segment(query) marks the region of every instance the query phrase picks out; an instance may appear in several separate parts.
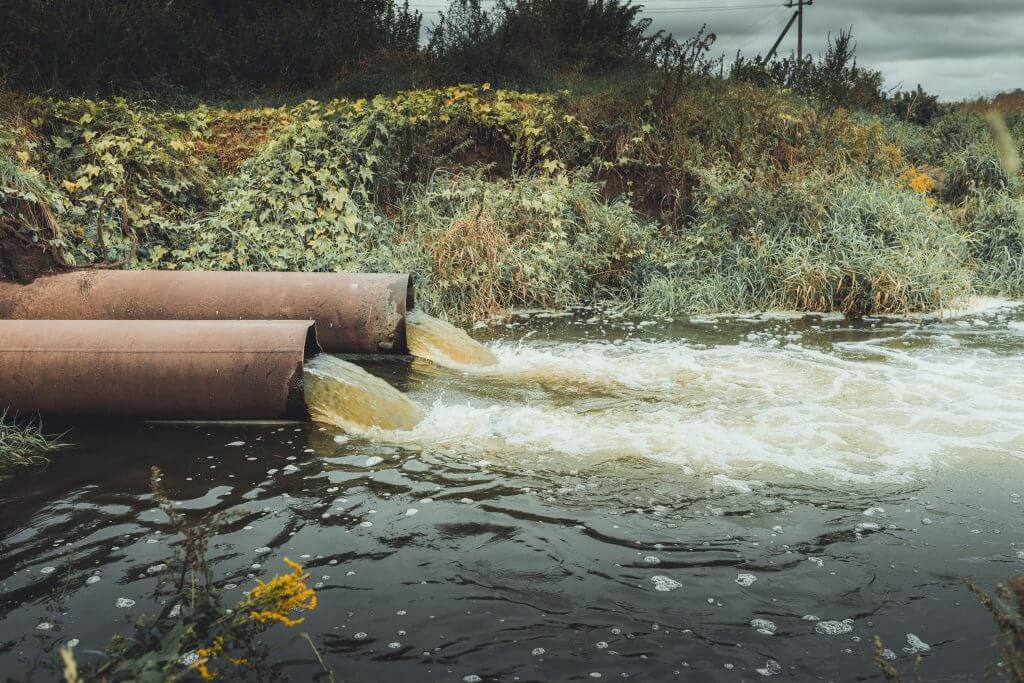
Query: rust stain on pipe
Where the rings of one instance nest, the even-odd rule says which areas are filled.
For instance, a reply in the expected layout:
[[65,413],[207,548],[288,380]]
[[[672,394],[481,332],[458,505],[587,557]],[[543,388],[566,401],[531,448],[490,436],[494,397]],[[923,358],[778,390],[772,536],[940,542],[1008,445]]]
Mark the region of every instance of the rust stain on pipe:
[[407,353],[405,318],[413,303],[412,277],[407,274],[339,274],[329,273],[162,271],[83,271],[39,278],[29,285],[0,282],[0,319],[123,320],[315,320],[319,342],[329,353]]
[[67,415],[102,415],[164,419],[268,419],[307,416],[301,388],[303,361],[319,352],[312,321],[72,321],[55,320],[21,321],[0,320],[0,405],[21,412],[37,412]]

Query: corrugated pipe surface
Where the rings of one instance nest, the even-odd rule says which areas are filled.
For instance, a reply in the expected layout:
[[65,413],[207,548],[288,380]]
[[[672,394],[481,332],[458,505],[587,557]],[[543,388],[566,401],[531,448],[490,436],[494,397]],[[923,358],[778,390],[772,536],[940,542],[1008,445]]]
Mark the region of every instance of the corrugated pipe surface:
[[306,418],[306,410],[302,392],[303,361],[319,352],[312,321],[74,321],[52,320],[12,321],[0,320],[0,405],[22,413],[38,412],[65,415],[99,415],[161,419],[253,419]]
[[407,274],[359,274],[260,272],[148,271],[110,271],[92,270],[42,277],[27,285],[0,282],[0,319],[109,320],[311,320],[317,323],[317,338],[325,352],[336,353],[407,353],[405,315],[414,305],[412,278]]

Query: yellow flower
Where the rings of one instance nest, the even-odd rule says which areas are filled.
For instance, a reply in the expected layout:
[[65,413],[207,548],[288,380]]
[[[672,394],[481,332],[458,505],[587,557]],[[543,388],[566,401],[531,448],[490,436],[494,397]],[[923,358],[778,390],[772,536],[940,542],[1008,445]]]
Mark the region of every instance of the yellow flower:
[[[291,573],[277,576],[265,583],[257,580],[257,586],[251,590],[247,598],[238,604],[237,611],[243,616],[229,627],[228,635],[234,643],[238,638],[237,630],[243,628],[246,623],[253,622],[261,625],[279,623],[290,627],[302,623],[303,619],[288,617],[289,613],[295,610],[314,610],[317,604],[316,592],[304,584],[310,577],[300,565],[285,558],[284,562],[292,569]],[[211,645],[196,649],[197,660],[192,666],[203,680],[209,681],[218,678],[219,672],[210,669],[211,662],[220,658],[232,665],[239,666],[247,663],[247,659],[230,657],[225,654],[225,636],[221,635],[216,637]]]
[[302,618],[293,619],[288,617],[288,613],[295,610],[310,610],[315,609],[317,602],[315,591],[305,585],[305,581],[310,577],[310,573],[304,573],[300,565],[285,558],[284,563],[294,570],[290,573],[278,576],[265,583],[257,580],[258,586],[250,591],[249,597],[238,607],[249,610],[250,619],[259,623],[276,622],[289,626],[294,626],[303,622]]
[[931,191],[934,187],[934,183],[930,176],[917,170],[912,166],[900,177],[913,192],[920,194],[925,194]]
[[210,660],[214,659],[223,652],[223,636],[218,636],[211,646],[197,649],[196,654],[198,658],[193,666],[204,681],[214,680],[218,677],[218,673],[209,669],[207,665]]

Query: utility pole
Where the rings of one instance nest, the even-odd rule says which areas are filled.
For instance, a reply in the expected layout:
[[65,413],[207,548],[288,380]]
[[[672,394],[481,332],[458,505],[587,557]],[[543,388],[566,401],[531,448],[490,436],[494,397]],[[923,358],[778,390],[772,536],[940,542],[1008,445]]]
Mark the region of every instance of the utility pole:
[[790,8],[797,7],[796,13],[798,26],[798,48],[797,52],[798,60],[802,62],[804,54],[803,47],[803,27],[804,7],[813,4],[813,0],[789,0],[786,6]]

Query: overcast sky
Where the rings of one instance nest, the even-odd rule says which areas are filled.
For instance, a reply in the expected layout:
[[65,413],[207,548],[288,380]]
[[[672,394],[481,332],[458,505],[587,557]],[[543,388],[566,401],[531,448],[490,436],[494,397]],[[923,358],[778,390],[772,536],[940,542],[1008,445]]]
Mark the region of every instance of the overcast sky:
[[[888,87],[914,88],[918,83],[947,100],[974,97],[1024,87],[1024,0],[817,0],[805,10],[805,51],[822,52],[829,34],[853,25],[859,63],[883,71]],[[751,56],[768,50],[794,11],[784,7],[785,0],[648,0],[642,3],[655,29],[664,29],[680,36],[690,35],[704,23],[719,37],[715,49],[731,57],[739,48]],[[410,0],[410,4],[424,12],[424,27],[429,27],[447,0]],[[778,51],[787,54],[796,50],[795,25]],[[484,6],[493,6],[493,0],[484,0]]]

